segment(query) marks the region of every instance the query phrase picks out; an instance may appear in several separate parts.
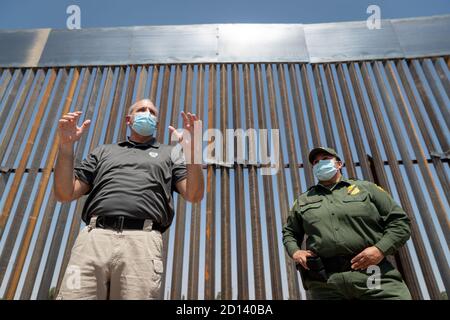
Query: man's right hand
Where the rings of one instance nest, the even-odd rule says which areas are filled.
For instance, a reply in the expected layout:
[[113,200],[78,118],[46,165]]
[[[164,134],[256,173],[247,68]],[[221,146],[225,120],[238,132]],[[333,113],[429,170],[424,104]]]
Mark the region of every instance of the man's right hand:
[[307,257],[314,256],[316,255],[311,251],[309,250],[297,250],[293,255],[292,257],[294,261],[298,264],[302,265],[305,269],[310,270],[308,269],[306,261],[307,261]]
[[58,133],[60,146],[71,146],[78,140],[79,140],[84,131],[84,130],[88,128],[90,124],[90,120],[85,120],[81,127],[77,127],[77,122],[79,118],[82,113],[81,111],[76,111],[63,115],[58,124]]

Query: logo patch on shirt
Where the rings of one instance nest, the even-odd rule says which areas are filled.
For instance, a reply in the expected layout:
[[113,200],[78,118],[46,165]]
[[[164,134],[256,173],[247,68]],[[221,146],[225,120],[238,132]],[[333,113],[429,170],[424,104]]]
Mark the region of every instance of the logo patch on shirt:
[[348,194],[353,195],[355,195],[359,193],[360,191],[360,189],[355,185],[351,185],[346,189],[348,190]]
[[149,152],[149,155],[154,158],[156,158],[158,155],[158,153],[154,152]]

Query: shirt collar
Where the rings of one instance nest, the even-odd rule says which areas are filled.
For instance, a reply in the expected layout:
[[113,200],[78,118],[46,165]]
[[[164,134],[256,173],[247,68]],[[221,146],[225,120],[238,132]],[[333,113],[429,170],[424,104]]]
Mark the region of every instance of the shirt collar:
[[315,186],[316,191],[318,189],[325,189],[331,192],[338,186],[341,184],[348,186],[350,186],[352,183],[347,179],[342,176],[341,175],[341,179],[334,185],[332,189],[329,188],[324,186],[319,183],[318,182]]
[[143,143],[138,143],[131,141],[129,136],[127,136],[127,140],[122,141],[118,143],[118,145],[123,146],[142,147],[148,147],[159,148],[160,144],[156,139],[155,137],[151,137],[153,138],[147,142]]

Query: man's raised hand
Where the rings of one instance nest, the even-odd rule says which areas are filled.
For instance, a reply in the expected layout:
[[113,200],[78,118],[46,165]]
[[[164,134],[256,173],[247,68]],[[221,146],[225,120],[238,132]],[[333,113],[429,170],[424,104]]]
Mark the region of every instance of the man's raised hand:
[[65,145],[72,144],[79,140],[84,131],[88,128],[90,124],[90,120],[84,121],[80,128],[76,125],[79,118],[82,113],[81,111],[74,111],[76,112],[71,112],[64,115],[62,117],[59,121],[58,126],[58,131],[59,141],[60,145]]
[[197,159],[198,155],[201,155],[201,148],[202,122],[195,114],[189,113],[191,112],[186,113],[182,110],[181,114],[183,121],[183,130],[176,130],[173,126],[169,126],[170,141],[175,141],[180,143],[182,147],[187,163],[192,164],[198,164],[197,161],[200,161],[201,165],[201,157]]

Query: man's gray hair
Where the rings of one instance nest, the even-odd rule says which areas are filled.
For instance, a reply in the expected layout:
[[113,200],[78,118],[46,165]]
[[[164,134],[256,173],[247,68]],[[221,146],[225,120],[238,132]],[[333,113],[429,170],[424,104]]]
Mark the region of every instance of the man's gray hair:
[[149,99],[141,99],[137,101],[128,108],[128,115],[130,115],[133,111],[133,110],[138,104],[144,102],[142,101],[149,102],[153,105],[155,104]]

